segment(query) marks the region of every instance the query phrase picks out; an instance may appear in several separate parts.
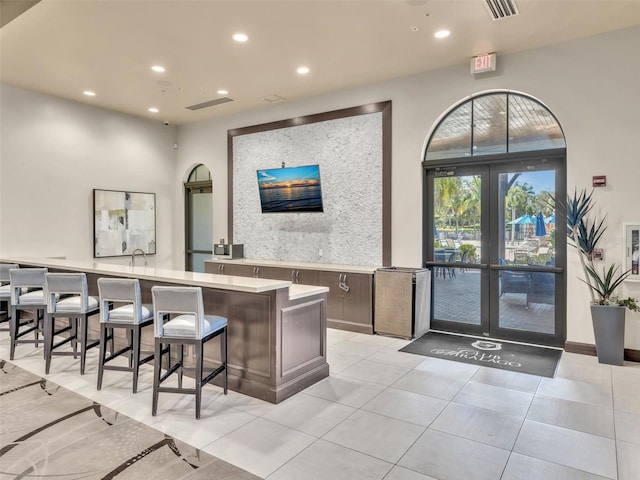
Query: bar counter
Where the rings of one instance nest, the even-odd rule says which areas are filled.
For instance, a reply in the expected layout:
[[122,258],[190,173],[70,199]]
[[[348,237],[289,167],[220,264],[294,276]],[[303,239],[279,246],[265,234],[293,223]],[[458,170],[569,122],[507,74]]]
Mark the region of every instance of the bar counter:
[[[75,261],[49,258],[3,257],[0,261],[4,263],[16,263],[23,267],[47,267],[50,272],[70,271],[87,273],[90,295],[98,295],[97,282],[98,277],[117,277],[136,278],[140,280],[143,302],[151,304],[151,287],[155,285],[182,285],[202,287],[205,312],[228,317],[228,379],[229,389],[271,402],[276,404],[329,375],[329,366],[326,361],[326,302],[328,287],[293,284],[287,281],[181,271],[143,266],[126,266],[88,261]],[[218,341],[205,344],[205,366],[213,367],[219,359]],[[153,350],[153,332],[149,327],[143,336],[143,349]],[[91,319],[90,336],[98,336],[98,316]],[[109,388],[107,376],[103,388]],[[211,383],[220,383],[218,378]]]

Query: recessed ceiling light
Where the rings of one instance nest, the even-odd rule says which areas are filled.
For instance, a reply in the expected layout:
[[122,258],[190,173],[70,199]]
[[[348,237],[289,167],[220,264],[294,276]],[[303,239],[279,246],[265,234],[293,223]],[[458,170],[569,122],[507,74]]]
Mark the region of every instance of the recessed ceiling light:
[[96,95],[95,92],[87,90],[83,91],[83,94],[87,96],[94,96]]
[[155,65],[150,68],[155,72],[160,73],[166,72],[165,71],[167,70],[163,67],[158,65]]
[[229,92],[228,91],[224,89],[221,89],[217,91],[218,94],[223,95],[227,95]]
[[450,35],[450,31],[448,30],[439,30],[433,35],[437,38],[445,38],[449,36]]
[[159,109],[154,107],[152,107],[148,109],[149,112],[154,113],[158,113],[159,111]]
[[237,42],[244,42],[248,41],[248,37],[246,34],[242,33],[237,33],[233,35],[233,39]]
[[303,75],[309,73],[310,69],[309,68],[305,66],[300,66],[302,67],[297,68],[297,73]]

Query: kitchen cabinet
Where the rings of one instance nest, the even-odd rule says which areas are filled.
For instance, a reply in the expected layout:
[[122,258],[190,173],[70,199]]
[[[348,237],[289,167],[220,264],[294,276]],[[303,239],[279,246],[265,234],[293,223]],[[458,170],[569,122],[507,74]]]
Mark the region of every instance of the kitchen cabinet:
[[240,260],[218,260],[214,259],[205,261],[205,271],[209,273],[243,276],[249,276],[279,280],[285,280],[300,284],[324,286],[330,288],[327,297],[327,326],[334,328],[363,333],[373,333],[373,288],[374,268],[369,269],[361,267],[339,266],[318,264],[317,266],[307,263],[299,263],[300,267],[293,263],[287,262]]

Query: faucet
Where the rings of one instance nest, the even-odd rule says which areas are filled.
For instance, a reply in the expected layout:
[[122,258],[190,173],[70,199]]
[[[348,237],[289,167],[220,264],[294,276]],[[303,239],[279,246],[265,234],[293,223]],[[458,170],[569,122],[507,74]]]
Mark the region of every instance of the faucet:
[[142,254],[144,261],[144,265],[146,268],[147,264],[146,255],[144,251],[143,250],[138,248],[139,249],[136,249],[132,252],[131,257],[130,266],[135,267],[135,255],[138,254]]

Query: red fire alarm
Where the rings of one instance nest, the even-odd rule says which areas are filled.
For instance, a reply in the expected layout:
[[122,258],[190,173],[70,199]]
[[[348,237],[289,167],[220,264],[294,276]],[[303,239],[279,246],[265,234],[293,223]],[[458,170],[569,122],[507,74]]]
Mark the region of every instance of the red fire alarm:
[[592,179],[592,186],[595,187],[605,187],[606,185],[606,176],[602,175],[604,176],[593,176]]

